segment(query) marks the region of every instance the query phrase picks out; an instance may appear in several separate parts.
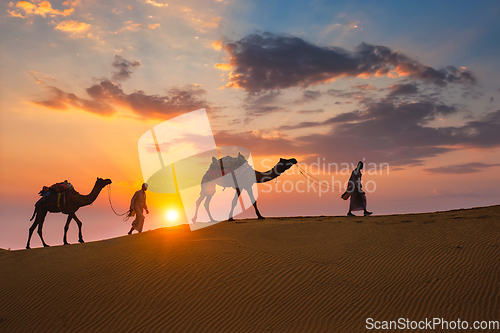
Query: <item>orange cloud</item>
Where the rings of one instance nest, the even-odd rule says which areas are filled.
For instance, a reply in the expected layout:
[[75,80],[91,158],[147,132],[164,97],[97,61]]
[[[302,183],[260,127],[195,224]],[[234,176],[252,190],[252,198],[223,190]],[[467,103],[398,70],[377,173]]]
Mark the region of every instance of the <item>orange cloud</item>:
[[27,16],[24,16],[20,13],[16,13],[16,12],[9,10],[7,10],[9,14],[13,17],[17,17],[24,18]]
[[74,33],[80,33],[85,31],[88,30],[91,25],[83,22],[79,22],[74,20],[66,20],[68,21],[63,21],[58,24],[55,28],[55,29],[67,32]]
[[[244,89],[244,86],[247,82],[242,74],[233,74],[233,72],[229,73],[229,78],[230,82],[229,82],[224,86],[220,87],[219,89],[231,88],[240,89]],[[226,65],[230,67],[230,65],[228,64],[217,64],[216,67],[217,69],[217,65]]]
[[[364,72],[357,74],[356,77],[364,79],[366,79],[370,78],[373,74],[368,72]],[[338,76],[347,76],[344,74],[340,75]]]
[[129,30],[128,31],[136,32],[144,29],[155,30],[156,28],[161,27],[160,23],[145,24],[141,23],[132,23],[132,21],[126,21],[124,27],[113,33],[117,33],[122,32]]
[[217,63],[215,66],[215,68],[226,71],[230,71],[232,70],[232,66],[230,64],[222,63]]
[[211,43],[211,46],[216,50],[221,50],[222,48],[222,41],[215,41]]
[[[38,3],[39,4],[26,1],[20,0],[15,6],[17,9],[25,11],[25,17],[19,12],[12,11],[8,11],[11,16],[24,18],[29,15],[39,15],[45,17],[48,15],[52,17],[59,15],[66,16],[70,15],[74,12],[74,8],[72,8],[61,10],[52,8],[50,1],[42,1]],[[70,2],[69,2],[62,3],[69,6]],[[14,3],[11,2],[9,6],[13,7]],[[72,4],[76,4],[78,2],[71,2]]]
[[159,3],[153,0],[146,0],[146,3],[150,4],[157,7],[167,7],[168,5],[169,4],[165,4]]
[[398,75],[399,76],[407,76],[411,75],[414,71],[415,70],[408,65],[410,64],[402,63],[404,64],[400,64],[392,71],[393,73]]
[[198,19],[194,20],[198,23],[202,23],[200,27],[196,27],[196,30],[201,31],[199,32],[205,33],[210,29],[217,28],[219,25],[221,18],[222,17],[215,17],[210,20],[205,21],[201,19]]
[[136,31],[140,30],[143,26],[141,23],[132,23],[132,21],[128,21],[127,24],[128,25],[124,28],[130,31]]

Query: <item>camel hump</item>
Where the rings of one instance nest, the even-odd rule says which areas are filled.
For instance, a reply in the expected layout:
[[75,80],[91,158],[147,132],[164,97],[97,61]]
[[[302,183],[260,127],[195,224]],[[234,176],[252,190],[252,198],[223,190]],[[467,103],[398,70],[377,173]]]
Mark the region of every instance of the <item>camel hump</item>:
[[43,197],[35,204],[35,206],[52,207],[57,207],[56,211],[58,211],[66,206],[69,199],[79,192],[77,192],[74,189],[73,185],[66,180],[63,182],[55,183],[49,187],[45,186],[42,189],[38,194]]
[[218,160],[214,157],[212,157],[212,163],[209,169],[205,174],[206,178],[205,180],[208,181],[218,178],[222,177],[228,173],[237,171],[241,173],[249,168],[250,168],[248,162],[240,152],[237,157],[226,156]]
[[[52,191],[42,197],[34,206],[51,207],[56,212],[66,208],[66,206],[70,200],[77,194],[79,194],[72,186],[70,189],[60,192]],[[51,211],[53,210],[48,210]]]
[[232,157],[228,155],[228,156],[222,158],[222,163],[224,168],[236,169],[241,166],[247,161],[244,156],[239,153],[238,157]]

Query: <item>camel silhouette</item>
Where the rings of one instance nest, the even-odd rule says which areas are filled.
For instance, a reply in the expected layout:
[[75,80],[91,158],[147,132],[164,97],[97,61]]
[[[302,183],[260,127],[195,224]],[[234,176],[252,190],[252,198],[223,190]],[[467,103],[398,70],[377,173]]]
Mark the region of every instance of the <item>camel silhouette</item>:
[[[249,165],[237,179],[229,174],[223,177],[212,179],[210,173],[221,166],[221,161],[213,157],[211,166],[202,179],[201,186],[201,190],[199,198],[196,202],[196,208],[194,217],[192,218],[192,222],[196,222],[200,203],[206,198],[204,205],[211,222],[218,222],[212,218],[210,211],[210,202],[216,191],[216,185],[224,187],[233,187],[236,191],[232,203],[228,221],[234,221],[233,212],[236,205],[242,189],[246,191],[254,207],[258,219],[265,219],[258,210],[256,201],[253,195],[252,187],[254,183],[264,183],[273,180],[297,163],[296,158],[288,159],[280,158],[280,161],[271,169],[265,172],[260,172],[253,169]],[[240,153],[237,158],[243,165],[246,161]]]
[[45,243],[42,234],[43,223],[48,212],[55,213],[60,212],[69,216],[64,227],[64,236],[63,241],[65,245],[69,244],[67,241],[67,233],[71,220],[74,219],[78,226],[79,230],[79,242],[84,243],[82,235],[82,222],[77,217],[75,213],[81,207],[92,204],[96,199],[103,188],[113,182],[109,179],[105,179],[97,178],[96,182],[91,192],[87,195],[82,195],[77,192],[67,200],[66,204],[62,208],[58,207],[56,203],[49,205],[44,205],[44,200],[42,197],[35,205],[35,209],[31,220],[35,219],[29,230],[29,234],[26,249],[30,249],[30,241],[34,230],[38,225],[38,233],[44,247],[49,247],[49,245]]

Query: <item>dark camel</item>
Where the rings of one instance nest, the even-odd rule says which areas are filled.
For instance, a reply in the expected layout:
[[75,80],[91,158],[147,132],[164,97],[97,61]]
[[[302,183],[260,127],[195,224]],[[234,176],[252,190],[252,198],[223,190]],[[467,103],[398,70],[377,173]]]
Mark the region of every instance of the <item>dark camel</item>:
[[[196,222],[197,218],[198,210],[200,203],[206,198],[204,205],[211,222],[217,222],[211,215],[209,207],[212,198],[216,191],[216,185],[235,188],[236,192],[233,199],[228,221],[234,221],[233,212],[236,205],[242,189],[246,191],[254,207],[258,219],[265,219],[258,210],[256,201],[253,195],[252,186],[255,183],[264,183],[273,180],[297,163],[296,159],[286,159],[280,158],[280,161],[271,169],[265,172],[256,171],[252,168],[250,168],[237,178],[237,185],[230,176],[230,175],[212,180],[209,177],[208,172],[202,178],[200,197],[196,202],[196,208],[195,215],[192,219],[192,222]],[[216,166],[219,162],[217,159],[213,158],[212,166]],[[238,158],[242,157],[240,154]]]
[[82,195],[78,193],[74,194],[66,203],[65,207],[59,208],[56,204],[48,206],[43,206],[43,198],[36,203],[34,213],[30,221],[36,218],[29,230],[29,234],[26,249],[30,249],[30,242],[33,231],[38,225],[38,232],[44,247],[49,247],[49,245],[45,243],[42,234],[43,223],[48,212],[55,213],[60,212],[69,216],[64,227],[64,236],[63,241],[65,245],[68,245],[67,238],[67,233],[71,220],[74,219],[78,226],[79,230],[79,242],[84,243],[82,235],[82,222],[77,217],[75,213],[81,207],[92,204],[96,199],[103,188],[112,183],[110,179],[106,179],[97,178],[96,182],[91,192],[87,195]]

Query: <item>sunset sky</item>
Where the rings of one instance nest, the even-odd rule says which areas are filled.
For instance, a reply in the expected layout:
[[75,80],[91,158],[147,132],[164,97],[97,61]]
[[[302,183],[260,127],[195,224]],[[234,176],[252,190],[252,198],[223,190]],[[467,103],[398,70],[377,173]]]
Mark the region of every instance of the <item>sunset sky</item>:
[[[25,246],[33,208],[41,188],[68,179],[82,195],[90,192],[97,177],[112,179],[111,195],[116,211],[127,211],[130,198],[143,182],[138,151],[139,137],[158,124],[185,113],[205,107],[217,146],[241,146],[250,150],[256,170],[265,171],[281,158],[295,158],[317,178],[330,182],[350,178],[345,172],[325,172],[320,165],[364,162],[391,166],[376,174],[364,173],[363,181],[376,185],[376,190],[367,194],[368,207],[375,215],[433,211],[500,204],[500,36],[500,4],[496,1],[256,1],[225,0],[23,1],[1,1],[0,102],[0,173],[1,191],[0,248],[20,249]],[[349,203],[340,199],[341,190],[321,194],[305,187],[284,192],[283,183],[295,184],[304,178],[293,168],[273,182],[259,186],[258,206],[263,216],[345,215]],[[130,226],[110,211],[106,187],[93,205],[79,210],[86,242],[125,235]],[[146,218],[145,230],[186,222],[179,194],[148,194],[152,213]],[[46,243],[61,245],[65,215],[48,214],[44,228]],[[68,241],[77,242],[77,224],[71,223]],[[176,221],[168,221],[165,216],[171,210],[180,214]],[[37,234],[32,238],[32,247],[42,246]],[[252,208],[239,217],[255,217]]]

